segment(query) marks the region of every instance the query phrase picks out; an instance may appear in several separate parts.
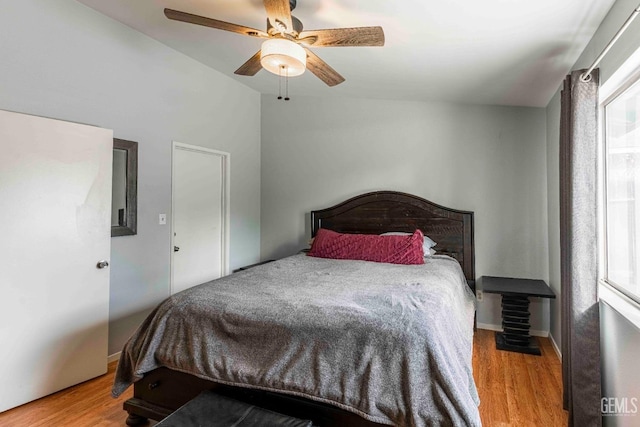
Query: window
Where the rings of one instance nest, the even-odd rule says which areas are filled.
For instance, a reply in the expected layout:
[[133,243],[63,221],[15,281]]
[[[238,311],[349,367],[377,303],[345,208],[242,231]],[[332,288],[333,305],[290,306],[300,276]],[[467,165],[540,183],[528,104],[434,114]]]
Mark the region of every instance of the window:
[[604,149],[605,161],[604,180],[605,198],[604,203],[605,260],[604,277],[605,281],[640,303],[640,80],[636,82],[623,91],[606,101],[604,105]]

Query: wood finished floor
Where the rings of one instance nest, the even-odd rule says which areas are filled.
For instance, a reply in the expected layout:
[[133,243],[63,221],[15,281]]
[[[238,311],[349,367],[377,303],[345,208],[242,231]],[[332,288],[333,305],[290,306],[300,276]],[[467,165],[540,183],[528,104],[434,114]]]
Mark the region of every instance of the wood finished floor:
[[568,426],[568,413],[562,409],[562,370],[560,361],[548,338],[538,338],[543,356],[537,356],[496,350],[493,331],[477,330],[474,340],[473,371],[481,402],[479,409],[483,425],[487,427],[520,426],[543,427]]
[[[561,364],[549,340],[545,338],[539,339],[542,352],[542,357],[495,350],[494,332],[483,330],[477,330],[474,342],[473,370],[481,401],[480,414],[485,427],[521,426],[550,427],[567,425],[567,412],[562,410]],[[132,395],[132,388],[117,400],[111,397],[110,390],[116,364],[112,362],[106,375],[0,414],[0,427],[20,427],[59,426],[70,427],[125,426],[126,413],[122,409],[122,403]]]

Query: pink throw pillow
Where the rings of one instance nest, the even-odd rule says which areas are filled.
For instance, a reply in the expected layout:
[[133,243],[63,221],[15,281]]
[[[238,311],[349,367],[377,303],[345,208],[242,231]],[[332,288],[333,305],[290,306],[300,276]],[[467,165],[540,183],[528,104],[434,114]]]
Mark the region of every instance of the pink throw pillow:
[[413,234],[405,236],[393,235],[384,236],[373,234],[344,234],[321,228],[317,232],[308,255],[323,258],[359,260],[399,264],[424,264],[423,241],[423,233],[418,229]]

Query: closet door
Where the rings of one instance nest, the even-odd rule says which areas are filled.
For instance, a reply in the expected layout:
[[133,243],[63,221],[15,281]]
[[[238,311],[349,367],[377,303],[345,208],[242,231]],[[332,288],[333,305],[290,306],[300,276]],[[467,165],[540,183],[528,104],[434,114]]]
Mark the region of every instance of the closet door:
[[174,142],[172,160],[172,239],[174,250],[172,254],[172,277],[171,294],[175,293],[228,274],[228,218],[229,196],[228,191],[230,154],[202,147]]
[[112,131],[89,126],[15,113],[0,111],[0,407],[3,411],[105,373],[107,365],[109,270],[102,261],[108,261],[110,254],[110,222],[112,155]]

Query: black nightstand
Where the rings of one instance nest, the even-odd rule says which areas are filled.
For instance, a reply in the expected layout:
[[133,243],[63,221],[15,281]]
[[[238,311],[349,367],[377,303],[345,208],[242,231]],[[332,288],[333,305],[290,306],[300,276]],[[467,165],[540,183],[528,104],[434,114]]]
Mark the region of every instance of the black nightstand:
[[529,297],[555,298],[555,295],[549,286],[542,280],[482,276],[477,283],[477,289],[487,293],[501,294],[502,298],[502,324],[504,332],[496,334],[496,349],[518,352],[536,355],[541,355],[537,340],[529,335],[530,326]]

